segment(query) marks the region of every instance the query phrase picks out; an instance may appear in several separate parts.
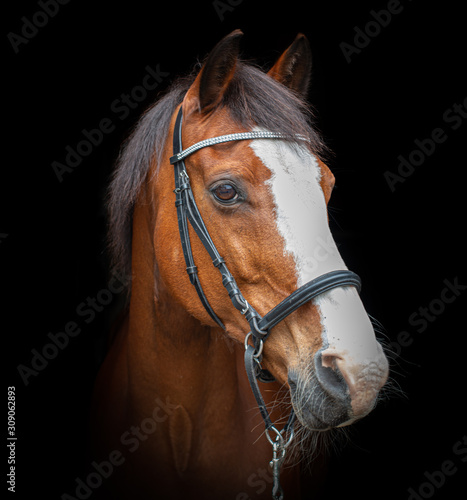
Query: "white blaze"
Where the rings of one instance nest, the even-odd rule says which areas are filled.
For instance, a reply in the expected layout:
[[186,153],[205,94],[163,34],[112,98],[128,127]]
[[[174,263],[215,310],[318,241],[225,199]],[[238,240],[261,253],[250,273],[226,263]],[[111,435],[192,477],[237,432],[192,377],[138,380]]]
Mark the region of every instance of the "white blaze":
[[[301,286],[307,282],[325,273],[335,270],[347,269],[339,253],[329,229],[325,199],[320,185],[321,171],[317,160],[305,147],[278,140],[253,140],[250,145],[255,154],[271,172],[271,177],[267,182],[274,199],[277,228],[284,240],[284,252],[293,256],[296,266],[297,287]],[[351,365],[368,362],[379,357],[380,353],[379,345],[375,341],[374,332],[357,292],[353,287],[332,289],[313,300],[319,308],[321,316],[324,347],[343,355]]]

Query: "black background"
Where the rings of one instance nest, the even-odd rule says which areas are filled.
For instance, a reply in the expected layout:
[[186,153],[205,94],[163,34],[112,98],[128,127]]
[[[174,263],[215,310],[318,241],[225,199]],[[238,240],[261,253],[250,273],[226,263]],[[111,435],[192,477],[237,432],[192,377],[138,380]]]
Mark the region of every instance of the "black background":
[[[243,0],[219,15],[211,2],[98,2],[71,0],[15,53],[6,34],[20,34],[24,21],[42,9],[35,0],[9,5],[3,44],[7,57],[2,108],[6,158],[2,166],[2,213],[0,248],[4,297],[2,319],[8,386],[16,385],[17,453],[17,497],[29,499],[32,492],[53,499],[75,491],[74,479],[88,469],[85,447],[89,401],[103,340],[111,315],[111,304],[87,325],[76,311],[79,304],[108,286],[104,248],[105,216],[103,201],[106,184],[120,145],[144,109],[178,76],[188,73],[224,35],[237,28],[244,30],[243,54],[267,68],[301,31],[309,38],[313,53],[313,81],[309,97],[316,111],[317,124],[335,154],[330,165],[338,180],[331,204],[333,232],[348,266],[363,278],[362,297],[369,313],[384,325],[388,342],[396,342],[400,331],[406,331],[412,345],[399,348],[401,356],[393,363],[393,378],[405,395],[394,394],[351,430],[350,439],[334,459],[327,487],[329,500],[349,495],[361,499],[408,499],[410,487],[430,498],[457,499],[466,466],[453,448],[466,433],[465,400],[465,291],[419,333],[408,317],[440,297],[446,281],[467,283],[461,264],[464,231],[465,121],[455,131],[442,115],[465,99],[465,13],[448,2],[401,1],[402,10],[348,62],[340,47],[342,41],[353,45],[354,26],[364,30],[375,11],[387,8],[388,1],[354,2],[274,2]],[[18,372],[18,364],[30,366],[32,349],[40,349],[70,321],[77,321],[82,332],[25,386]],[[110,118],[115,127],[71,173],[65,173],[60,183],[50,164],[65,161],[66,148],[83,140],[82,130],[95,129],[103,118]],[[399,154],[407,158],[417,146],[413,141],[426,139],[440,126],[448,137],[392,192],[383,174],[397,171]],[[147,65],[170,74],[124,119],[111,110],[111,103],[143,82]],[[427,473],[439,470],[447,459],[458,469],[440,488],[423,488]]]

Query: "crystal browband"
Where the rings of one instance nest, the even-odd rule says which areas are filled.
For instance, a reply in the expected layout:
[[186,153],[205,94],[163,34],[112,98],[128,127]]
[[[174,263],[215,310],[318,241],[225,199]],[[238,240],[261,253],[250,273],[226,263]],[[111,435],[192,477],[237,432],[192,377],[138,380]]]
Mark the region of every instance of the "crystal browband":
[[[248,132],[236,133],[211,138],[201,141],[174,155],[170,159],[170,164],[174,164],[178,161],[182,160],[196,151],[200,149],[218,144],[232,141],[254,139],[285,139],[291,137],[285,134],[271,132],[269,131],[252,131]],[[306,141],[305,137],[296,134],[295,139]]]

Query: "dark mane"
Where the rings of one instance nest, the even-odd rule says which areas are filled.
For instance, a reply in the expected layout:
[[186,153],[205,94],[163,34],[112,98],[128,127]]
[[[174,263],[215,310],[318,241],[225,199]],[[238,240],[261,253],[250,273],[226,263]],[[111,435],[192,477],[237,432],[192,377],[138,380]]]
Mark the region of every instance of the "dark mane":
[[[159,167],[160,158],[167,136],[169,123],[176,108],[182,101],[196,75],[176,81],[165,95],[142,115],[133,132],[123,145],[109,188],[107,202],[109,226],[108,241],[111,258],[112,271],[129,278],[131,271],[131,244],[133,208],[139,192],[146,179],[149,169],[155,158]],[[254,66],[238,62],[235,74],[224,96],[222,105],[228,108],[233,120],[242,127],[247,128],[259,127],[289,135],[292,141],[295,134],[309,138],[309,145],[314,153],[321,155],[325,152],[325,147],[318,133],[312,128],[310,108],[301,98]]]

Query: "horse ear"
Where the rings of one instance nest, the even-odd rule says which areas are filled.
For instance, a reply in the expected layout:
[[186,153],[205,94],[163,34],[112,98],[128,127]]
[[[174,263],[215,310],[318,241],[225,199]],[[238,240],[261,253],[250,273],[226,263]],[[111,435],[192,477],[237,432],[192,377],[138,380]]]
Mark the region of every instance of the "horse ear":
[[311,76],[311,61],[312,63],[311,49],[308,40],[305,35],[299,33],[292,44],[288,48],[279,58],[272,68],[269,70],[268,75],[280,82],[300,95],[306,97]]
[[239,43],[243,33],[239,30],[235,30],[220,41],[210,53],[195,81],[188,91],[186,98],[189,104],[188,107],[195,106],[199,112],[206,113],[215,108],[221,102],[222,97],[228,86],[234,74],[239,50]]

